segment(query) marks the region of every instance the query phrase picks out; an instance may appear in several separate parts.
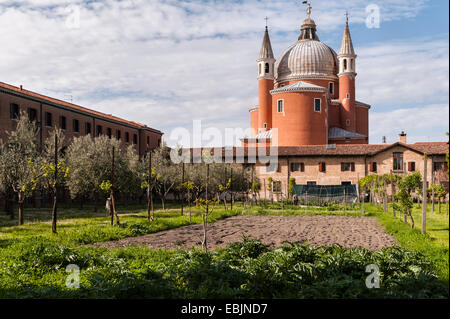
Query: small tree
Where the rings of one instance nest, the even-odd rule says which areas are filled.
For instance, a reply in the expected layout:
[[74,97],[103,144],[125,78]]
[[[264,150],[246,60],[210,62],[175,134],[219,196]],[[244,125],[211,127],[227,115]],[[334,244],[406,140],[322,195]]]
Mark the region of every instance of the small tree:
[[268,178],[268,182],[267,189],[268,189],[271,202],[273,203],[273,181],[272,177],[270,177]]
[[[141,188],[146,190],[148,203],[147,206],[148,220],[151,221],[155,220],[154,208],[153,197],[153,191],[155,187],[157,182],[160,178],[160,174],[156,174],[155,168],[151,168],[151,164],[148,164],[149,168],[148,167],[149,172],[145,173],[142,174],[143,179],[141,184]],[[148,157],[147,162],[150,160]]]
[[229,178],[226,183],[218,185],[218,201],[222,195],[224,197],[223,202],[224,200],[224,206],[226,211],[227,209],[227,200],[226,195],[227,197],[227,193],[231,186],[231,179]]
[[399,189],[398,193],[395,195],[395,199],[399,202],[395,204],[397,210],[403,212],[404,218],[404,223],[408,222],[407,221],[407,217],[409,216],[412,224],[411,227],[414,228],[414,221],[411,210],[412,210],[413,204],[411,193],[419,189],[422,183],[422,179],[419,172],[415,172],[407,175],[398,183]]
[[290,198],[292,198],[293,194],[294,194],[294,190],[296,183],[296,182],[295,178],[290,178],[289,180],[288,193]]
[[191,225],[191,207],[192,195],[192,191],[194,188],[193,182],[187,181],[180,186],[186,190],[187,194],[188,207],[189,215],[189,222]]
[[[258,197],[261,189],[261,186],[259,182],[260,181],[253,181],[251,188],[252,189],[253,197],[255,197],[256,199],[257,195]],[[256,204],[258,204],[257,202]]]
[[162,204],[163,211],[166,209],[166,199],[168,194],[174,189],[176,185],[180,185],[180,175],[176,165],[171,161],[170,156],[170,148],[165,145],[155,151],[152,157],[152,161],[154,161],[155,165],[155,171],[160,177],[157,181],[155,190],[160,197]]
[[57,200],[58,186],[63,185],[69,174],[69,169],[67,166],[62,152],[65,139],[63,132],[59,129],[55,129],[50,134],[48,138],[46,139],[42,155],[42,166],[43,174],[40,180],[40,184],[53,195],[52,222],[52,232],[56,234],[57,216]]
[[23,225],[24,219],[24,203],[27,197],[31,196],[37,185],[38,179],[41,175],[41,157],[39,156],[36,138],[38,131],[35,122],[30,121],[26,113],[23,110],[17,123],[16,130],[11,132],[7,132],[7,145],[3,147],[2,154],[2,168],[4,176],[2,179],[6,183],[5,187],[10,187],[17,196],[19,218],[19,225]]
[[447,192],[445,188],[442,184],[437,184],[439,185],[432,185],[433,189],[434,187],[434,192],[438,200],[438,212],[441,213],[441,201],[443,197],[444,199],[447,194]]

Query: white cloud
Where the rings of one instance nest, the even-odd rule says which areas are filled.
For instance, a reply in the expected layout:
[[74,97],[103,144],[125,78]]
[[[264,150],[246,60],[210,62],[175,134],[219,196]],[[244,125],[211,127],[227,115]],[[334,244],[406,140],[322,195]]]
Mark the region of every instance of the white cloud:
[[[59,98],[72,94],[75,103],[150,125],[167,133],[175,126],[192,126],[192,119],[202,119],[205,126],[228,127],[245,127],[249,125],[249,108],[257,104],[256,60],[261,43],[265,16],[269,16],[275,51],[279,51],[294,42],[305,13],[298,1],[217,1],[107,0],[97,1],[67,0],[0,0],[0,44],[0,80]],[[416,44],[406,43],[400,46],[387,43],[367,48],[359,48],[358,98],[373,105],[375,110],[378,103],[425,100],[448,91],[448,49],[442,41],[426,40],[424,48],[414,49]],[[313,2],[313,15],[323,32],[342,29],[344,8],[348,8],[353,23],[363,23],[365,19],[365,8],[371,1],[348,1]],[[427,2],[423,0],[388,0],[381,5],[382,21],[392,21],[416,16]],[[80,5],[80,29],[66,28],[67,8],[72,5]],[[434,73],[432,82],[418,75],[424,72],[428,75],[430,70]],[[420,64],[425,60],[428,65]]]
[[357,95],[359,99],[366,100],[374,106],[378,105],[401,106],[416,103],[447,102],[449,89],[449,47],[448,40],[434,39],[415,39],[414,41],[392,42],[381,43],[358,49],[358,60]]
[[375,112],[371,114],[370,121],[370,143],[381,143],[381,137],[386,136],[389,138],[388,143],[396,142],[398,134],[402,131],[408,132],[408,143],[434,141],[448,141],[448,137],[444,133],[449,131],[449,104],[433,104],[418,108],[405,108],[384,112]]

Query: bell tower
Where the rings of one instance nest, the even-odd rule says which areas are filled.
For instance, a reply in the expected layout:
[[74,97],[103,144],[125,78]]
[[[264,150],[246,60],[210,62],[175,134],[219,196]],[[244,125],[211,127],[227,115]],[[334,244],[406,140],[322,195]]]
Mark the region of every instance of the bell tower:
[[258,65],[258,69],[259,97],[258,125],[257,132],[261,132],[269,130],[272,128],[272,97],[270,92],[274,87],[274,67],[275,61],[271,44],[267,24],[266,25],[264,37],[259,57],[257,61]]
[[348,13],[346,13],[346,24],[343,37],[340,51],[338,56],[339,62],[339,99],[343,107],[341,110],[341,124],[343,129],[350,131],[355,132],[356,128],[355,91],[356,65],[356,56],[353,46],[348,23]]

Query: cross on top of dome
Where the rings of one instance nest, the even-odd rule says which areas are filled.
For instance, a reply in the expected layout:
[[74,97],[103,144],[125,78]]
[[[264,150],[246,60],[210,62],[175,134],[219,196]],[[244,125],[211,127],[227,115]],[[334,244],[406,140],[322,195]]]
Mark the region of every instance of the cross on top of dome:
[[311,6],[310,2],[306,1],[303,1],[303,4],[307,4],[307,8],[306,10],[308,18],[310,18],[311,12],[312,7]]

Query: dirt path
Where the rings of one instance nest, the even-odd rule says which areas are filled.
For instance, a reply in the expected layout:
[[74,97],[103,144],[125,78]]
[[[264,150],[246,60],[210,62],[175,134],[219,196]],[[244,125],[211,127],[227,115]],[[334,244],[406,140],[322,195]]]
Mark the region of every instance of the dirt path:
[[[242,240],[243,234],[260,240],[264,243],[277,247],[287,240],[293,242],[307,243],[314,246],[325,246],[338,243],[347,248],[362,247],[372,250],[377,250],[397,244],[395,238],[385,232],[375,218],[361,217],[326,216],[237,216],[216,222],[208,225],[208,248],[225,247],[228,243]],[[189,249],[195,246],[201,246],[202,234],[202,225],[191,225],[138,237],[126,238],[121,240],[94,244],[91,246],[100,247],[115,248],[133,245],[146,246],[150,248],[181,249]]]

